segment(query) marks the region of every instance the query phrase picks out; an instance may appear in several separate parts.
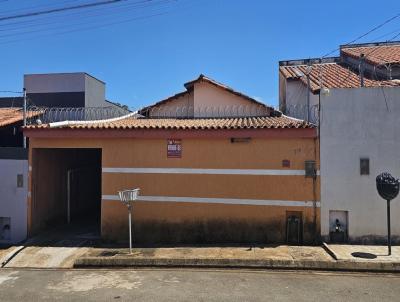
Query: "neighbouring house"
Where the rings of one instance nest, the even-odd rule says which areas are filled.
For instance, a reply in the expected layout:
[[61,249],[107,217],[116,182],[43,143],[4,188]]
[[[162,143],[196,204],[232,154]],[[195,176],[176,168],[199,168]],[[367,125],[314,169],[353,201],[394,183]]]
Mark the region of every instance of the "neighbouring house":
[[[27,234],[27,201],[28,149],[23,149],[23,135],[22,131],[23,121],[23,97],[0,97],[0,176],[2,181],[0,185],[0,243],[16,243],[25,239]],[[28,109],[26,113],[27,121],[44,120],[53,119],[57,121],[80,117],[92,118],[94,110],[100,111],[104,110],[106,115],[113,114],[119,115],[129,113],[127,109],[105,100],[105,83],[85,73],[62,73],[60,74],[42,74],[24,75],[24,85],[26,89]],[[87,109],[87,111],[81,110],[74,111],[75,107]],[[32,109],[32,106],[37,106],[41,109]]]
[[[66,108],[73,107],[77,108],[90,107],[110,107],[116,109],[121,109],[121,106],[106,100],[105,93],[105,83],[89,74],[84,72],[75,72],[71,73],[59,73],[37,74],[24,74],[23,86],[26,90],[28,106],[49,107],[47,108],[56,107]],[[23,97],[21,91],[21,96],[17,97],[0,97],[0,107],[23,107]]]
[[[321,175],[321,232],[324,240],[335,242],[349,241],[354,242],[375,243],[385,241],[387,231],[386,218],[386,202],[381,199],[377,193],[375,179],[381,172],[387,171],[400,178],[400,135],[398,130],[400,126],[400,42],[348,45],[340,46],[340,56],[332,58],[283,61],[279,63],[279,82],[280,108],[283,113],[301,119],[308,119],[319,124]],[[394,218],[400,214],[400,201],[394,199],[392,213],[392,232],[394,241],[400,242],[400,220]]]
[[26,238],[27,230],[27,209],[28,165],[28,149],[21,148],[22,144],[22,133],[20,129],[23,124],[23,114],[21,108],[0,108],[0,177],[1,181],[0,188],[0,244],[6,243],[13,243],[21,241]]
[[64,223],[96,224],[104,240],[126,241],[128,234],[127,209],[118,199],[118,191],[131,188],[140,188],[140,196],[133,206],[133,235],[135,243],[247,243],[251,242],[268,243],[286,242],[291,243],[312,243],[319,239],[320,212],[318,143],[316,126],[305,121],[285,116],[280,112],[209,78],[202,75],[195,80],[185,84],[187,91],[143,109],[136,115],[115,120],[84,123],[30,125],[23,130],[29,138],[29,166],[28,229],[30,236]]

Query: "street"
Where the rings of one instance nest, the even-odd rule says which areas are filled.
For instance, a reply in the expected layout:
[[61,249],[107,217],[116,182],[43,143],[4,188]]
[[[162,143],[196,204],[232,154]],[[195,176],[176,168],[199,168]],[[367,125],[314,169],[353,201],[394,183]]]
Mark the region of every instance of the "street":
[[310,272],[230,270],[206,270],[176,269],[162,270],[156,269],[134,270],[29,270],[1,269],[0,274],[0,301],[150,301],[323,301],[398,301],[400,294],[400,275],[332,272]]

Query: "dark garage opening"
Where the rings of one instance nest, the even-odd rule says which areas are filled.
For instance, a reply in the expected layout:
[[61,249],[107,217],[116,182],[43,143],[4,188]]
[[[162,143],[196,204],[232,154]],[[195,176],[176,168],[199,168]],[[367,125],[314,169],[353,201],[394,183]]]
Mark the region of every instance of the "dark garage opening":
[[60,228],[79,231],[100,233],[101,198],[101,149],[55,148],[50,149],[34,148],[32,152],[32,193],[31,224],[30,235],[35,235],[42,231],[47,230]]

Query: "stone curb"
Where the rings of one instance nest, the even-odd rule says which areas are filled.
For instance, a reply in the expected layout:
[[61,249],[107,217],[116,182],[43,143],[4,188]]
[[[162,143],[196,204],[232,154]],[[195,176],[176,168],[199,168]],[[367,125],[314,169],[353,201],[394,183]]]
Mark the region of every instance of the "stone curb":
[[198,259],[182,258],[178,259],[158,258],[101,257],[82,257],[75,260],[74,264],[74,268],[86,268],[133,267],[176,267],[231,268],[248,268],[271,269],[321,270],[352,271],[387,272],[400,272],[400,262],[371,262],[349,261],[298,260],[253,259]]

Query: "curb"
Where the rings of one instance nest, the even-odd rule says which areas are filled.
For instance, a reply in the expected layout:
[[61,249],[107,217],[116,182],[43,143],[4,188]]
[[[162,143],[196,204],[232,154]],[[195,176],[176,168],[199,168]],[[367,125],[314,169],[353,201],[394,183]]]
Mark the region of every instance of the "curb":
[[137,267],[166,267],[175,268],[179,267],[183,268],[186,267],[191,268],[195,267],[202,268],[247,268],[270,269],[310,270],[339,271],[378,272],[383,272],[400,273],[400,262],[376,262],[342,261],[326,261],[304,260],[300,261],[292,260],[254,259],[190,259],[143,258],[111,257],[84,257],[76,259],[73,268],[82,268]]

